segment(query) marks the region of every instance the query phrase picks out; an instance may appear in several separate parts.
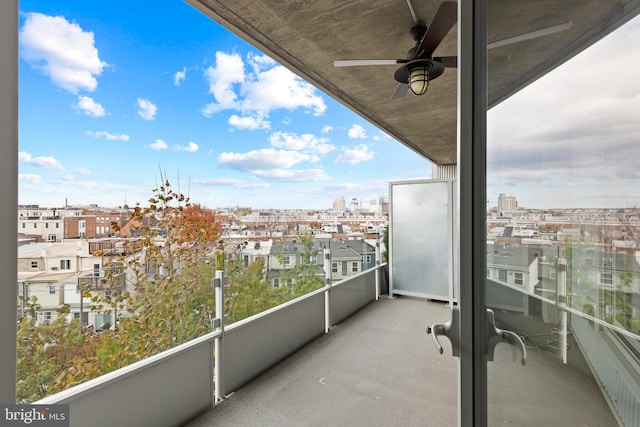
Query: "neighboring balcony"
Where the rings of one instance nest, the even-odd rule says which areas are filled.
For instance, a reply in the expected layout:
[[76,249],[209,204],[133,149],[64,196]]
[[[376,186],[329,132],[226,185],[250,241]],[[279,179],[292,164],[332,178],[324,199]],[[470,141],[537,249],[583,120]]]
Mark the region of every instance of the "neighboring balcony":
[[126,283],[124,270],[122,268],[118,268],[109,271],[103,270],[105,271],[96,272],[90,271],[82,273],[78,278],[78,287],[85,292],[98,291],[112,291],[124,289]]

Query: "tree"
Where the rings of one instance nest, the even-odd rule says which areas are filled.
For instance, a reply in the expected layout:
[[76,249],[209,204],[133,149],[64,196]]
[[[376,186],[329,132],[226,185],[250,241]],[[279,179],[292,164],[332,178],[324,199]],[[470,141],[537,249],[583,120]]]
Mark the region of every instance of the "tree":
[[227,280],[225,288],[225,311],[230,323],[238,321],[271,308],[277,304],[267,283],[264,277],[264,270],[265,266],[262,258],[258,258],[246,266],[241,259],[232,259],[225,265],[225,273]]
[[[191,205],[187,196],[174,192],[168,180],[163,185],[153,190],[155,195],[149,199],[150,206],[143,210],[137,207],[134,212],[134,219],[141,224],[137,232],[142,251],[139,257],[122,261],[133,277],[133,292],[127,300],[127,305],[133,316],[121,328],[131,337],[141,336],[156,344],[141,350],[156,352],[190,340],[209,331],[214,308],[213,291],[209,283],[214,273],[213,268],[207,261],[207,254],[218,238],[220,229],[213,212],[198,205]],[[145,216],[151,221],[142,221]]]
[[[220,229],[213,212],[198,205],[191,205],[187,197],[174,191],[167,180],[163,185],[156,189],[147,209],[135,208],[131,222],[139,224],[135,232],[136,255],[132,256],[126,252],[113,256],[103,266],[105,283],[100,290],[117,290],[116,294],[96,293],[92,302],[95,309],[107,311],[116,310],[125,315],[120,317],[119,327],[99,334],[85,333],[78,319],[67,322],[69,307],[64,307],[51,325],[36,325],[35,312],[39,309],[37,299],[29,300],[27,310],[28,315],[21,319],[18,336],[18,402],[27,403],[108,372],[197,337],[211,330],[210,320],[214,314],[214,298],[211,283],[215,266],[208,262],[207,254],[218,237]],[[120,292],[124,271],[129,279],[127,292]],[[112,224],[113,231],[119,231],[119,224]],[[82,289],[84,295],[96,289]]]

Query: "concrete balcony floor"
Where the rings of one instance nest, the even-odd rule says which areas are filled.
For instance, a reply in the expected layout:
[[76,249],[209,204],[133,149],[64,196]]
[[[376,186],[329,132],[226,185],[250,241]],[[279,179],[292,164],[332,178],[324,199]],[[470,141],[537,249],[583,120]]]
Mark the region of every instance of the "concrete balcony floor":
[[[187,424],[191,427],[224,426],[424,426],[444,427],[458,425],[458,359],[452,356],[449,341],[441,338],[445,353],[439,356],[426,332],[427,325],[445,321],[451,316],[447,304],[407,298],[382,299],[368,306],[234,393],[218,405]],[[529,352],[526,367],[513,360],[509,345],[500,344],[496,353],[496,361],[489,364],[490,388],[500,389],[499,396],[489,402],[490,424],[521,426],[617,426],[616,422],[594,380],[583,371],[563,364],[546,352]]]

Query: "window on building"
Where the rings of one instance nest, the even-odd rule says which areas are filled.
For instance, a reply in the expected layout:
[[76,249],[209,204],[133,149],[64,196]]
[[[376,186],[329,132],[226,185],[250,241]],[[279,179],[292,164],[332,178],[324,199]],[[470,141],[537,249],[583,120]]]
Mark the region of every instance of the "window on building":
[[25,224],[23,221],[22,226],[23,229],[26,228],[26,222]]
[[338,271],[338,265],[335,261],[333,264],[332,262],[332,273],[337,273]]
[[607,272],[601,272],[601,282],[602,284],[611,285],[613,284],[613,276],[611,272],[609,271],[605,271]]
[[59,228],[59,223],[56,223],[56,228]]
[[49,285],[49,294],[56,294],[56,286],[52,285]]
[[32,224],[34,225],[34,229],[37,228],[37,223]]
[[279,280],[278,278],[274,278],[273,281],[273,286],[274,288],[278,288],[280,286],[279,284]]
[[517,285],[523,285],[524,283],[523,277],[523,273],[516,273],[518,272],[514,273],[514,283]]
[[31,261],[31,268],[33,269],[37,269],[38,267],[38,261]]
[[47,223],[49,222],[45,223],[45,228],[49,228],[49,223]]
[[283,259],[283,265],[285,266],[289,266],[291,265],[291,261],[290,256],[284,256]]
[[348,271],[348,263],[345,261],[343,261],[342,264],[342,275],[345,276],[347,275]]
[[506,282],[507,280],[507,270],[503,269],[499,269],[498,272],[498,277],[499,281]]
[[352,262],[352,272],[358,272],[358,263],[356,262]]
[[369,264],[370,263],[372,262],[372,258],[371,255],[366,255],[365,258],[365,263]]
[[69,270],[71,269],[70,260],[66,259],[68,260],[60,260],[60,269],[63,270]]

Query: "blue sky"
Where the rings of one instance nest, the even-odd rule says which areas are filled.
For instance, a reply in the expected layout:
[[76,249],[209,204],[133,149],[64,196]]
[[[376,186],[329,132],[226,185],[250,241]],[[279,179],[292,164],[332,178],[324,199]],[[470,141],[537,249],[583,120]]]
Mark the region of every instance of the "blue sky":
[[[145,204],[162,173],[194,201],[210,207],[249,206],[256,208],[328,209],[336,198],[371,200],[388,194],[388,181],[430,178],[431,164],[247,44],[181,0],[164,0],[153,10],[136,1],[20,0],[19,112],[20,116],[19,203],[46,206],[97,204],[107,206]],[[635,19],[488,113],[488,200],[495,207],[499,193],[516,196],[520,206],[535,208],[594,207],[640,207],[640,60],[640,18]]]
[[163,1],[154,10],[134,1],[89,2],[77,0],[20,0],[19,125],[19,203],[46,206],[97,204],[106,206],[145,204],[162,173],[194,201],[210,207],[249,206],[257,208],[299,208],[328,209],[338,197],[372,199],[387,195],[389,181],[430,178],[430,163],[297,77],[181,0]]

